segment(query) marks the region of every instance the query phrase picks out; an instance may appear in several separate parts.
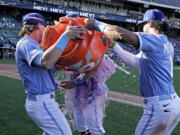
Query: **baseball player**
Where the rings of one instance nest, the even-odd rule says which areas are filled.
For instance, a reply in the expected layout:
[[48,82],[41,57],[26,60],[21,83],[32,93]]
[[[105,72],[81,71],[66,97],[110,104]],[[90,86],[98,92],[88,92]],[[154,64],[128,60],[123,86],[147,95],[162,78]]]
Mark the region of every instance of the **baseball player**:
[[85,33],[84,29],[80,26],[71,26],[71,22],[64,33],[56,42],[56,43],[49,48],[45,52],[40,49],[40,43],[42,39],[42,36],[46,26],[46,23],[44,18],[41,14],[37,13],[29,13],[23,17],[23,26],[19,34],[22,38],[20,40],[17,44],[16,50],[15,54],[17,67],[22,80],[22,82],[25,88],[25,92],[27,95],[26,103],[25,104],[25,108],[28,114],[37,125],[39,127],[43,130],[43,135],[72,135],[71,130],[67,121],[65,117],[59,108],[58,104],[55,100],[55,91],[58,87],[53,76],[53,72],[55,68],[54,65],[59,58],[63,52],[69,40],[74,39],[83,39],[80,35],[81,33]]
[[[104,57],[100,65],[97,70],[98,71],[93,71],[89,73],[83,74],[75,73],[71,72],[67,72],[67,80],[71,80],[72,81],[67,81],[60,83],[60,86],[67,89],[74,88],[70,91],[71,90],[65,91],[66,95],[65,97],[70,94],[70,101],[72,101],[72,108],[74,116],[75,124],[77,129],[80,133],[82,135],[106,135],[105,131],[103,127],[103,122],[104,112],[106,104],[107,98],[107,92],[108,88],[106,84],[105,83],[108,78],[115,72],[115,66],[110,59],[106,56],[107,57]],[[67,14],[66,17],[71,17],[75,18],[80,17],[76,14]],[[64,105],[67,107],[71,107],[70,106],[68,101],[68,105]],[[72,110],[67,108],[66,108],[68,110]]]
[[108,88],[106,84],[105,85],[106,80],[108,80],[111,75],[115,73],[115,66],[112,62],[109,57],[104,57],[100,65],[96,71],[84,74],[80,74],[76,73],[68,72],[68,79],[72,81],[65,81],[60,83],[60,86],[67,89],[69,88],[73,88],[72,92],[72,96],[71,98],[73,111],[75,122],[76,127],[81,134],[82,135],[106,135],[105,131],[103,127],[103,122],[104,112],[106,104],[107,98],[107,92]]
[[178,123],[180,119],[180,99],[176,93],[173,86],[173,61],[172,63],[174,52],[173,47],[164,34],[167,30],[168,26],[164,19],[166,19],[164,13],[157,9],[152,9],[147,11],[144,15],[143,22],[143,33],[135,33],[122,28],[117,26],[111,25],[106,24],[93,19],[88,19],[85,21],[86,25],[90,28],[95,28],[100,31],[103,32],[110,37],[115,40],[117,40],[131,44],[141,51],[139,57],[132,54],[123,50],[118,44],[112,46],[119,56],[126,64],[130,66],[139,68],[140,80],[140,90],[141,94],[144,98],[144,113],[135,131],[135,135],[170,135],[171,133]]

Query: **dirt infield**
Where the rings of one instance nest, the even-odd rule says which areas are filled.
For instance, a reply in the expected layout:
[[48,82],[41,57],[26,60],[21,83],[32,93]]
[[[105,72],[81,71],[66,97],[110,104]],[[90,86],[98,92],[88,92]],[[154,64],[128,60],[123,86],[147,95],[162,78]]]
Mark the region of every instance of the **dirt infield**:
[[[109,99],[113,101],[119,102],[132,105],[134,106],[143,107],[143,98],[139,96],[132,95],[130,94],[117,92],[113,91],[109,91],[108,94]],[[2,76],[6,76],[11,78],[20,79],[20,78],[16,65],[12,64],[0,64],[0,75]]]
[[0,75],[10,77],[11,78],[20,79],[20,78],[16,65],[12,64],[0,64]]
[[180,70],[180,66],[177,66],[173,67],[173,69],[177,69]]

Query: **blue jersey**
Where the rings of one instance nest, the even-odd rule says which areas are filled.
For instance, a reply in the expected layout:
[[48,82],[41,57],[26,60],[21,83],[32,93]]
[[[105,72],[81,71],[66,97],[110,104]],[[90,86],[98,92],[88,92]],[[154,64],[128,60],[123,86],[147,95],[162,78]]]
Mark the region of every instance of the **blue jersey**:
[[45,94],[50,93],[55,90],[56,90],[58,86],[57,85],[54,79],[52,69],[47,70],[42,68],[41,65],[41,58],[43,54],[43,52],[40,48],[40,45],[34,40],[27,36],[25,37],[23,37],[17,44],[15,55],[16,59],[16,63],[18,68],[19,73],[21,77],[23,84],[24,85],[26,94],[31,95],[41,95]]
[[159,35],[157,36],[153,34],[137,33],[140,45],[140,49],[142,54],[140,60],[140,91],[143,97],[148,97],[164,95],[172,94],[174,93],[173,80],[173,62],[174,50],[172,44],[170,43],[165,35]]

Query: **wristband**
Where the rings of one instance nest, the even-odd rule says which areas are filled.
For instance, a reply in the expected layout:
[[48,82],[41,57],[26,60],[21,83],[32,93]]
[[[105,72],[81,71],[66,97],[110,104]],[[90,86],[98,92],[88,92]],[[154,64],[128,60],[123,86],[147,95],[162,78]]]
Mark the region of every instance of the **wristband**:
[[64,51],[64,50],[67,45],[69,41],[69,38],[64,34],[56,41],[55,46],[63,51]]
[[75,86],[79,86],[85,83],[86,82],[86,78],[84,77],[82,78],[77,78],[74,80],[73,81],[73,85]]
[[94,26],[97,31],[104,32],[105,27],[109,24],[107,24],[96,20],[94,22]]

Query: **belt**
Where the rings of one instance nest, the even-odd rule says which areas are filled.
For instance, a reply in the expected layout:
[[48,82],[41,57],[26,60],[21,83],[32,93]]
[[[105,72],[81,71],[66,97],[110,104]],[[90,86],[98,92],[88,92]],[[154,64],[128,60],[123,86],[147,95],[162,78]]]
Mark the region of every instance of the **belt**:
[[[158,101],[163,101],[173,99],[177,98],[176,97],[176,95],[170,96],[172,95],[161,95],[163,96],[158,96]],[[144,104],[147,104],[148,100],[149,99],[145,99],[143,100]]]
[[55,96],[52,92],[51,94],[39,95],[27,95],[27,98],[32,101],[36,101],[46,99],[51,99],[55,98]]
[[163,96],[159,96],[159,101],[162,101],[172,99],[171,95],[161,95]]

